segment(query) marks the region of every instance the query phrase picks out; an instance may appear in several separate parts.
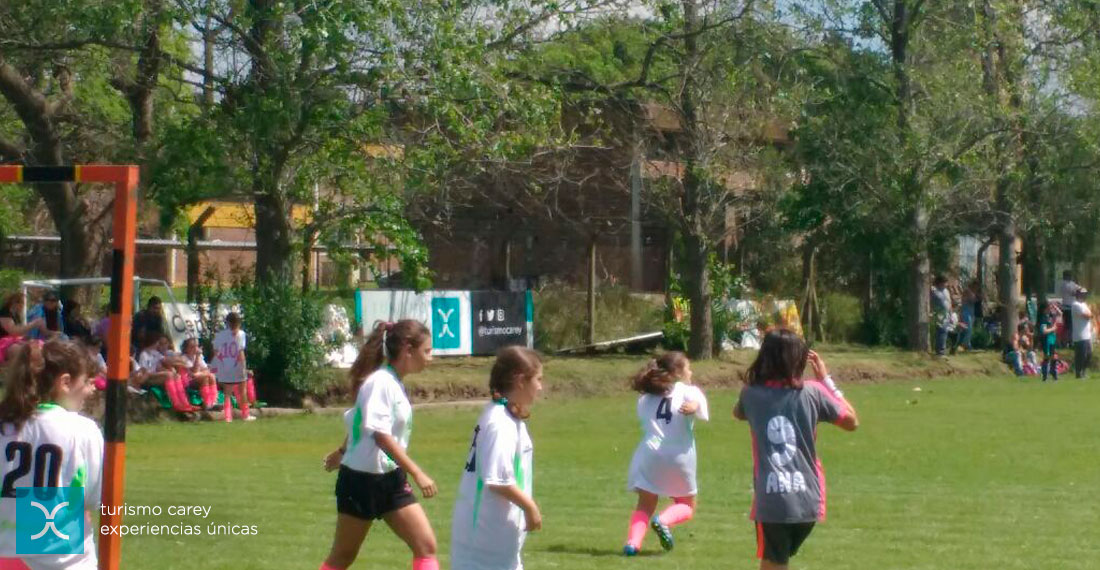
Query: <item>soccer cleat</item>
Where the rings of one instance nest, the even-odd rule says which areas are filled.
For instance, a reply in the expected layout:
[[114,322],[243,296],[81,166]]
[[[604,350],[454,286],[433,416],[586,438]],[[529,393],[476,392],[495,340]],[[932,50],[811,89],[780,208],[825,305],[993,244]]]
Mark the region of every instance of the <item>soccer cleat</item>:
[[630,557],[638,555],[639,550],[637,547],[631,544],[626,544],[623,548],[623,552],[624,556]]
[[654,515],[651,519],[650,526],[657,535],[660,541],[662,548],[666,551],[673,550],[674,542],[672,534],[668,526],[662,523],[657,515]]

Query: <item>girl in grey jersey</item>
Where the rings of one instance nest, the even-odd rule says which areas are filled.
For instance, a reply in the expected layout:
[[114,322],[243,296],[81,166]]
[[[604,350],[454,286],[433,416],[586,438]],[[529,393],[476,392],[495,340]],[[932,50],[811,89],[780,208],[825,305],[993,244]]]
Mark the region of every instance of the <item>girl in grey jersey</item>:
[[[810,533],[815,523],[825,518],[825,476],[816,448],[816,425],[820,422],[833,423],[848,431],[855,430],[858,425],[856,413],[828,374],[824,361],[815,353],[808,350],[801,338],[788,329],[776,329],[766,335],[756,359],[748,371],[747,382],[733,411],[734,416],[749,423],[752,433],[754,498],[750,516],[757,526],[757,557],[761,559],[761,570],[787,569],[787,563]],[[817,380],[803,380],[802,376],[807,362],[811,364]]]

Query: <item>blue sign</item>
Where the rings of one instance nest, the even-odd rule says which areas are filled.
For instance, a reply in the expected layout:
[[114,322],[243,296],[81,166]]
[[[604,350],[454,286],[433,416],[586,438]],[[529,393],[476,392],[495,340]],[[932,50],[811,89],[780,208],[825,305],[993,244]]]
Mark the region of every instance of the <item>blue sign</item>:
[[40,554],[84,554],[84,489],[80,487],[16,487],[16,555]]

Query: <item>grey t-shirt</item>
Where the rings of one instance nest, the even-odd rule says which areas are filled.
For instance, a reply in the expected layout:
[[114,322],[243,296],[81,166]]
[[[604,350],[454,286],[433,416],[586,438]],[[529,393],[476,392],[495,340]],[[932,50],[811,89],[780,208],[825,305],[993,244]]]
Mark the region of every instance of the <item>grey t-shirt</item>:
[[945,327],[949,325],[950,321],[950,313],[952,309],[952,301],[949,291],[945,288],[933,288],[931,298],[931,309],[935,318],[937,319],[936,324],[940,327]]
[[750,518],[758,522],[775,523],[795,523],[819,521],[825,518],[825,483],[824,472],[816,453],[816,423],[823,422],[835,423],[847,413],[847,407],[819,382],[806,380],[802,389],[783,388],[779,383],[748,386],[742,390],[738,406],[748,421],[752,433],[754,468],[754,501]]

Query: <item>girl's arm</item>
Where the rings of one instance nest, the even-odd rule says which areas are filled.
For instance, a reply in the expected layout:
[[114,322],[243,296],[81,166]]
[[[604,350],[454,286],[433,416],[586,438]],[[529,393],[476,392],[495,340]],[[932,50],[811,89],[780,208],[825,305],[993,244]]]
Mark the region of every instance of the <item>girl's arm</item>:
[[37,318],[24,325],[17,325],[12,318],[0,318],[0,326],[8,335],[21,337],[32,330],[37,330],[45,332],[45,321],[41,318]]
[[516,485],[490,485],[487,486],[491,491],[501,496],[522,509],[525,516],[526,526],[525,530],[529,532],[540,530],[542,525],[541,513],[537,505],[532,498],[525,493]]
[[329,453],[323,460],[323,466],[326,472],[330,472],[338,468],[344,454],[346,453],[348,441],[348,436],[346,436],[339,448]]
[[409,456],[393,436],[379,432],[374,432],[372,436],[380,449],[381,449],[409,475],[413,478],[425,498],[430,498],[436,495],[437,488],[434,482]]

